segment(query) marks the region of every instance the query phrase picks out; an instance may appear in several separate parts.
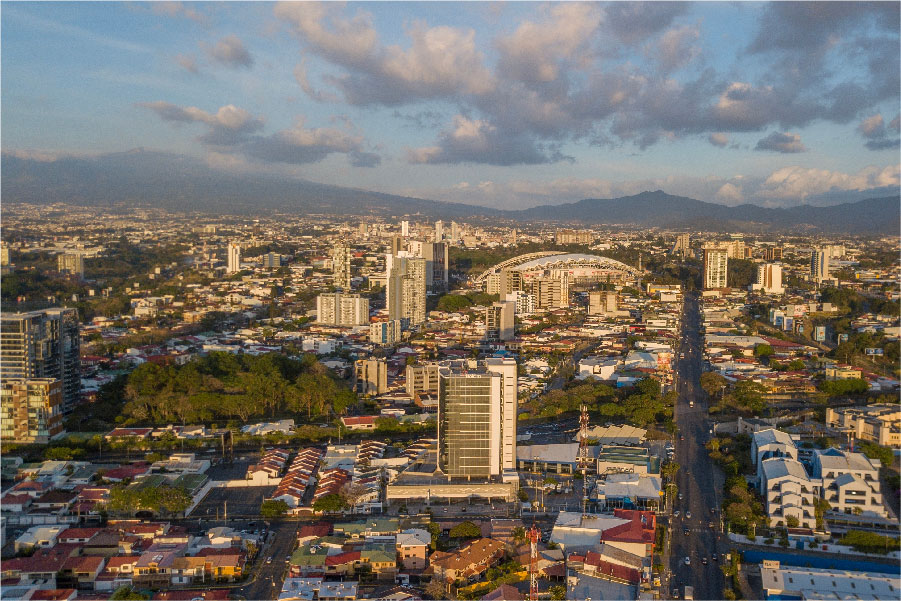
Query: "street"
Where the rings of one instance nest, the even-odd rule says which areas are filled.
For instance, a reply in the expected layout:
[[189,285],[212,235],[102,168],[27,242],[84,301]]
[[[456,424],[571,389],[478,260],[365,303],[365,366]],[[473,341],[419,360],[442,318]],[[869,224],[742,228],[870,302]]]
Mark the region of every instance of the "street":
[[[679,431],[676,447],[675,461],[681,466],[676,477],[678,492],[682,497],[674,500],[672,510],[681,512],[679,516],[670,519],[672,529],[670,547],[668,593],[677,588],[680,598],[686,585],[694,586],[694,599],[723,599],[724,578],[719,566],[726,548],[721,542],[720,521],[720,500],[724,477],[720,470],[711,461],[704,446],[709,437],[709,423],[700,385],[703,357],[703,343],[700,333],[700,314],[698,296],[689,293],[686,297],[683,318],[683,335],[677,365],[679,397],[675,409],[675,418]],[[711,559],[716,552],[718,562]],[[686,565],[685,557],[689,557],[690,565]],[[695,407],[688,406],[692,400]],[[701,562],[706,557],[707,565]]]
[[[288,565],[285,560],[292,554],[301,522],[293,521],[275,521],[271,523],[271,543],[264,545],[259,554],[257,560],[256,576],[252,582],[236,591],[245,599],[251,600],[270,599],[276,599],[281,589]],[[265,563],[268,557],[272,558],[271,563]]]

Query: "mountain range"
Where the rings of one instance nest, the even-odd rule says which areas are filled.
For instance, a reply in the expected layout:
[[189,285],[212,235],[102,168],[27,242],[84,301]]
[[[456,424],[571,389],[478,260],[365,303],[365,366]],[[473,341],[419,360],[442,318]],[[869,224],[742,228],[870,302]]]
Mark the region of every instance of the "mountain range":
[[7,153],[2,154],[0,189],[3,201],[42,204],[64,203],[88,206],[108,206],[126,204],[164,208],[170,210],[227,213],[251,213],[263,210],[282,210],[301,214],[320,213],[355,215],[419,215],[432,218],[509,220],[522,222],[545,221],[583,225],[602,224],[691,229],[761,231],[806,231],[898,234],[901,221],[901,194],[894,194],[826,207],[804,205],[787,208],[769,208],[747,204],[732,207],[669,194],[660,190],[614,199],[585,199],[572,203],[539,206],[522,210],[507,210],[401,196],[329,185],[268,174],[247,175],[217,171],[197,159],[140,149],[91,157],[66,157],[50,160],[26,158]]

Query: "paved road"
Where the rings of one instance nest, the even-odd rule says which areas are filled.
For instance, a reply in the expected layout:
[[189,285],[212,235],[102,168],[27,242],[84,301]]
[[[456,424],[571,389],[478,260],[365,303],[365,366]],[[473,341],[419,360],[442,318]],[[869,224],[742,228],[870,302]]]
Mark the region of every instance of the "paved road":
[[[300,523],[296,521],[286,521],[282,522],[271,522],[272,541],[265,545],[258,556],[257,562],[258,566],[256,577],[253,582],[235,591],[247,600],[254,600],[277,599],[283,583],[288,565],[285,560],[293,551]],[[272,558],[271,563],[265,563],[268,557]]]
[[[677,361],[679,399],[674,412],[680,437],[676,442],[676,461],[681,467],[676,478],[679,492],[684,498],[674,502],[673,510],[680,510],[680,516],[672,519],[669,592],[678,587],[680,597],[686,585],[694,586],[694,599],[723,599],[724,578],[719,568],[719,562],[711,560],[714,552],[718,558],[726,551],[726,544],[721,542],[719,512],[724,476],[709,458],[704,446],[710,435],[705,402],[701,401],[700,379],[703,357],[703,342],[699,331],[700,325],[699,301],[696,295],[687,295],[683,316],[683,336],[679,352],[685,356]],[[690,558],[690,566],[684,563],[685,556]],[[689,407],[689,401],[694,401],[694,408]],[[708,561],[706,566],[701,561],[706,557]],[[716,514],[711,513],[710,508],[716,508]],[[687,529],[689,534],[682,533]]]

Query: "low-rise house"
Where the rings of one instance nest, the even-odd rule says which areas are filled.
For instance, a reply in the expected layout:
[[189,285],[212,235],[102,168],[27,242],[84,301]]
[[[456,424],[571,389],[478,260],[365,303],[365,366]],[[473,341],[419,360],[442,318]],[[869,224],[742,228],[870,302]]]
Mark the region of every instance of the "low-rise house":
[[407,529],[396,535],[396,547],[397,557],[400,562],[403,569],[410,570],[420,570],[425,569],[428,565],[428,552],[431,541],[431,535],[428,531],[420,529]]
[[431,564],[430,568],[433,572],[435,577],[445,582],[453,582],[457,580],[472,581],[476,580],[491,567],[500,561],[505,556],[505,543],[488,538],[481,538],[472,542],[455,552],[447,552],[437,551],[433,553],[430,559]]
[[57,577],[58,586],[76,588],[80,590],[94,590],[96,581],[104,569],[105,563],[105,558],[98,556],[77,555],[67,559],[63,565]]
[[58,542],[59,535],[68,528],[62,525],[48,525],[46,526],[35,526],[28,529],[15,540],[14,547],[15,551],[18,552],[36,548],[41,548],[48,549],[54,547]]

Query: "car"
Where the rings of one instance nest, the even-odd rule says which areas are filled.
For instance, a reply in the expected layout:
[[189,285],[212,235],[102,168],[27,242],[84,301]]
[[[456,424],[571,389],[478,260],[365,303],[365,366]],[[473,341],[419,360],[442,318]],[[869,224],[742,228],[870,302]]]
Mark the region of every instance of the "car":
[[716,512],[716,508],[715,507],[711,507],[710,509],[710,513],[713,514],[717,513]]
[[271,564],[273,559],[271,556],[267,558],[265,562],[267,564]]
[[686,566],[690,565],[690,557],[687,556],[684,558],[684,562]]
[[711,555],[711,559],[716,562],[717,560],[718,562],[718,557],[716,553],[714,553]]
[[287,563],[290,563],[291,559],[291,555],[289,555],[285,558],[285,562]]
[[708,564],[708,560],[706,556],[701,559],[703,565],[707,565]]
[[709,529],[713,529],[714,527],[714,525],[712,521],[709,521],[708,523],[708,527]]
[[689,536],[690,534],[690,530],[686,528],[683,531],[684,536]]
[[674,517],[679,517],[680,513],[680,511],[679,510],[675,510],[673,514]]
[[686,518],[691,519],[691,513],[690,511],[686,511]]
[[681,500],[685,497],[684,496],[683,493],[679,493],[678,495],[678,499]]

